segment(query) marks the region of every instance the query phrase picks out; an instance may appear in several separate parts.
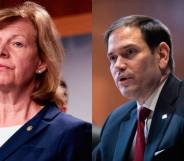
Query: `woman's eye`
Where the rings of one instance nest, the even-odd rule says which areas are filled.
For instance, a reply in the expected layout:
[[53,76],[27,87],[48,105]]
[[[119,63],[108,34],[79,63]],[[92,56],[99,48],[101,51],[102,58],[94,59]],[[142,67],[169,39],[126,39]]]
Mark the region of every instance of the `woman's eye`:
[[19,42],[14,42],[13,45],[18,48],[21,48],[25,45],[23,43]]

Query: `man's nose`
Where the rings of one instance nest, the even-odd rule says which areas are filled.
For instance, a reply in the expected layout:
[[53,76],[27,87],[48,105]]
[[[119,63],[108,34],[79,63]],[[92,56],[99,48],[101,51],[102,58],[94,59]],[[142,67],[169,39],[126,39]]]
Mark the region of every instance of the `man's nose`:
[[118,56],[116,61],[114,67],[119,70],[125,70],[127,67],[126,61],[120,56]]

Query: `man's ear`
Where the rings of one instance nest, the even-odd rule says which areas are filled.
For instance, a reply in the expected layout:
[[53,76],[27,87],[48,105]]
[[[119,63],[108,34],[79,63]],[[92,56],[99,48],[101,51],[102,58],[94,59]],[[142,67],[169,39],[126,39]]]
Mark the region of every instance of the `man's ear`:
[[36,71],[37,74],[40,74],[46,71],[47,70],[47,66],[46,63],[40,60],[39,60]]
[[163,71],[164,70],[165,71],[168,67],[169,58],[170,50],[169,46],[166,44],[168,43],[162,42],[159,44],[158,51],[159,64],[159,68]]

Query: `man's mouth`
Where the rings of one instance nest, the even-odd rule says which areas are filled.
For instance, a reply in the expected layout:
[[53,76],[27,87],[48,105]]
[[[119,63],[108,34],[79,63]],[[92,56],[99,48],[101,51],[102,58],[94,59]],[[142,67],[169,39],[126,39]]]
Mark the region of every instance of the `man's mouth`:
[[123,77],[125,78],[120,78],[119,81],[124,81],[128,79],[129,78]]
[[128,85],[129,81],[133,78],[129,76],[119,76],[118,79],[118,83],[122,84],[123,85]]

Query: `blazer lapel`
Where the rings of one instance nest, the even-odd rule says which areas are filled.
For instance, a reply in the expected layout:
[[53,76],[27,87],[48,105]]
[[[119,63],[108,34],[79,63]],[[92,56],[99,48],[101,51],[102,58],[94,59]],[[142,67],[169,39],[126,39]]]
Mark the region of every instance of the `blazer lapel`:
[[[154,115],[153,119],[152,120],[153,124],[151,125],[148,137],[147,144],[145,151],[145,160],[152,160],[154,154],[159,146],[160,143],[164,135],[167,128],[172,117],[173,112],[168,112],[163,113],[158,109]],[[170,105],[163,104],[164,107],[172,109]]]
[[[147,142],[147,147],[146,145],[144,160],[152,160],[153,156],[160,144],[171,119],[175,110],[175,108],[173,105],[173,104],[178,96],[178,94],[180,83],[173,75],[170,75],[168,79],[161,92],[160,97],[157,103],[154,114],[152,119],[152,123],[150,129]],[[171,105],[172,103],[172,107]]]
[[125,159],[127,152],[128,148],[130,148],[132,142],[134,137],[135,131],[136,119],[137,109],[135,103],[134,106],[129,108],[132,108],[127,116],[122,121],[122,123],[120,127],[118,141],[117,139],[117,144],[115,150],[113,161],[120,161],[125,160]]
[[23,145],[40,132],[49,125],[50,122],[47,120],[53,119],[59,112],[60,111],[56,108],[52,106],[46,106],[34,117],[24,125],[0,148],[0,161],[4,161],[6,158],[17,150]]

